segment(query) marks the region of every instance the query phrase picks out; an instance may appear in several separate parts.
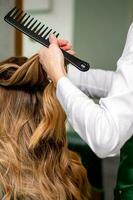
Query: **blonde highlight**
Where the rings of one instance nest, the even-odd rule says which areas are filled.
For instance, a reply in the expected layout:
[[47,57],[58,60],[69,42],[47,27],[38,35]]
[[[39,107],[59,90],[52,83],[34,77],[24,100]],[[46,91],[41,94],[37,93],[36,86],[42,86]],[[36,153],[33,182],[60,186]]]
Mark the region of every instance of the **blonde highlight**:
[[4,200],[16,200],[20,199],[31,200],[88,200],[90,197],[90,186],[87,177],[86,169],[84,168],[78,155],[68,149],[67,144],[65,124],[66,116],[56,97],[55,88],[52,82],[47,79],[47,76],[39,62],[38,54],[29,59],[23,58],[11,58],[0,63],[0,124],[0,176],[1,198]]

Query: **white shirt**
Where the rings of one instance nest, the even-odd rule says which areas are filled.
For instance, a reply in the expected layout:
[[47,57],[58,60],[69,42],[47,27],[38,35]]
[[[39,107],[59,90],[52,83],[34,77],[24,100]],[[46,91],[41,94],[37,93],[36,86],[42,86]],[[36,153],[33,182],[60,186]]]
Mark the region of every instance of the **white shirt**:
[[[72,126],[75,130],[91,148],[99,157],[103,158],[108,156],[112,156],[118,153],[120,149],[128,139],[132,136],[133,132],[133,23],[129,30],[125,47],[123,53],[121,57],[117,63],[117,68],[116,72],[112,72],[100,70],[90,70],[87,72],[81,72],[75,68],[70,65],[69,70],[68,77],[63,77],[58,81],[56,93],[57,97],[65,111],[67,115],[68,119]],[[93,100],[86,95],[100,97],[99,104],[95,104]]]

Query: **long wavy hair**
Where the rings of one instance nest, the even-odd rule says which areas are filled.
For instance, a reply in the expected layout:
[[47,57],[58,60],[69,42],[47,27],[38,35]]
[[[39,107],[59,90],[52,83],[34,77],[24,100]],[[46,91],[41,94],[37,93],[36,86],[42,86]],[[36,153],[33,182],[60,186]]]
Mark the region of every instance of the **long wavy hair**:
[[54,84],[49,81],[39,61],[38,55],[35,55],[29,59],[22,57],[13,57],[0,63],[0,192],[0,199],[5,200],[18,200],[22,199],[27,200],[86,200],[90,199],[90,186],[87,179],[87,174],[85,168],[84,168],[78,155],[68,149],[67,145],[65,125],[66,116],[56,97]]

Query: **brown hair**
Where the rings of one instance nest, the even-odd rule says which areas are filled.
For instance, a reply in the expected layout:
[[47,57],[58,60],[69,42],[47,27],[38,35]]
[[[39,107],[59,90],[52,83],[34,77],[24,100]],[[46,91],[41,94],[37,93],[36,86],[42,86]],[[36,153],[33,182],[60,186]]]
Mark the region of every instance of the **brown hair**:
[[87,200],[90,196],[90,187],[87,178],[87,174],[85,168],[84,168],[78,155],[67,148],[65,124],[66,116],[56,97],[54,84],[48,81],[46,74],[39,62],[38,54],[29,59],[25,58],[18,58],[14,57],[0,63],[0,178],[1,198],[4,200],[16,199],[35,200]]

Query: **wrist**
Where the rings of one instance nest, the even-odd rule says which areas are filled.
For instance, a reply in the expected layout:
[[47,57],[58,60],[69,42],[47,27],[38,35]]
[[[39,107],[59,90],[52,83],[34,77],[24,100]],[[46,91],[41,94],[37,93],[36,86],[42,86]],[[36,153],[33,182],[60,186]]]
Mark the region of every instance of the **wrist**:
[[54,78],[56,79],[53,80],[55,86],[55,88],[58,82],[62,77],[66,77],[66,74],[64,73],[62,74],[61,74]]

